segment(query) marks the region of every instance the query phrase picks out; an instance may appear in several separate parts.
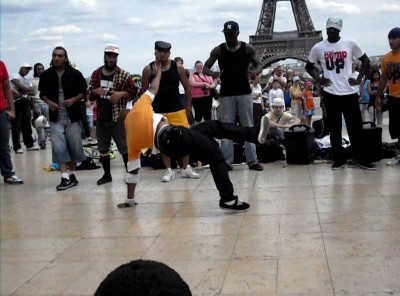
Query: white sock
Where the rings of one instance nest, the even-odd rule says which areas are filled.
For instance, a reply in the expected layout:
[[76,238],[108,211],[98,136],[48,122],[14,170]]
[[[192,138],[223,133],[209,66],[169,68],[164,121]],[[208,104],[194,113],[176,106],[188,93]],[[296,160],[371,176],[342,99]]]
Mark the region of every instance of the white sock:
[[68,179],[69,181],[69,173],[67,172],[63,172],[62,174],[62,178]]

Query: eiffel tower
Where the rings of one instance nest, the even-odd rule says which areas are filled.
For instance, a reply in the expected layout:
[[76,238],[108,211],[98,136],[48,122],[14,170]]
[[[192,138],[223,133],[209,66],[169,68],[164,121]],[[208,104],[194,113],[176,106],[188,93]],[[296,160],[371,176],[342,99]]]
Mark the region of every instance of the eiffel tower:
[[[307,61],[308,54],[313,45],[314,45],[322,40],[322,32],[315,29],[308,10],[305,0],[263,0],[261,12],[257,28],[256,34],[251,36],[249,43],[255,47],[257,55],[259,58],[264,69],[275,62],[289,58],[298,60]],[[274,32],[274,25],[276,14],[276,6],[278,1],[290,1],[295,19],[297,30],[281,32]]]

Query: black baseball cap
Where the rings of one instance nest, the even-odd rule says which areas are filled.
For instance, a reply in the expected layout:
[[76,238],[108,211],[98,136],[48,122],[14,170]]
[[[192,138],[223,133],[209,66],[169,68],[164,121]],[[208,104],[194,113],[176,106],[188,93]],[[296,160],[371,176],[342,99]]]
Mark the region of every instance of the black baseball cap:
[[161,41],[156,41],[155,44],[155,49],[161,51],[169,51],[171,48],[171,44],[167,42]]
[[222,32],[239,32],[239,27],[238,23],[237,23],[234,21],[229,21],[224,24],[224,28]]

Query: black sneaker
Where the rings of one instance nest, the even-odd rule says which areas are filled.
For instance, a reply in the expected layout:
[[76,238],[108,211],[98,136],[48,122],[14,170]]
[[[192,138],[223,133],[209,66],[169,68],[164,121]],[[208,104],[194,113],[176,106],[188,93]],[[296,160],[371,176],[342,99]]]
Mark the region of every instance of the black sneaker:
[[[244,202],[241,200],[236,196],[235,197],[234,195],[235,199],[231,201],[225,202],[220,201],[219,203],[219,207],[224,210],[229,210],[235,212],[246,211],[250,206],[248,203]],[[233,201],[233,204],[229,204],[232,203]]]
[[79,183],[79,182],[74,174],[72,174],[68,177],[70,177],[70,180],[73,184],[73,186],[77,186]]
[[259,171],[263,171],[263,167],[258,163],[256,163],[252,165],[248,168],[251,170]]
[[13,176],[5,177],[4,178],[4,182],[9,184],[18,185],[22,184],[24,183],[22,179],[19,178],[15,175],[11,175]]
[[105,174],[97,181],[97,185],[102,185],[107,183],[112,182],[112,178],[111,175],[107,175]]
[[61,183],[57,186],[56,187],[56,188],[58,191],[65,190],[71,187],[75,186],[73,182],[72,181],[72,180],[64,178],[61,178]]
[[373,164],[368,162],[360,162],[359,164],[359,168],[372,171],[376,171],[377,169],[376,165]]
[[233,168],[232,164],[226,164],[227,168],[228,171],[232,171],[233,169]]
[[335,163],[334,161],[331,167],[331,170],[338,170],[344,167],[345,163],[346,162],[340,162],[336,161]]

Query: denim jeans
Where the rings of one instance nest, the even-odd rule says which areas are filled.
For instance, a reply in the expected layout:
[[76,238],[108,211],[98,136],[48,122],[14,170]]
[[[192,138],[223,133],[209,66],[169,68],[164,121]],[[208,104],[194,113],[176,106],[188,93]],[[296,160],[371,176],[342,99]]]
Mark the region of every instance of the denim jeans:
[[[230,96],[220,97],[219,101],[220,103],[219,107],[220,111],[221,118],[221,122],[228,123],[235,123],[236,114],[238,114],[241,126],[246,127],[253,127],[253,104],[251,94],[248,95]],[[233,144],[232,140],[226,139],[221,139],[221,149],[224,155],[226,163],[230,165],[232,164],[234,159],[233,148]],[[245,154],[248,167],[258,162],[256,152],[256,145],[245,141]]]
[[10,123],[7,117],[7,115],[5,111],[0,111],[0,165],[1,175],[5,177],[6,178],[15,175],[12,164],[11,159],[9,142],[10,134]]
[[[43,116],[45,116],[48,121],[49,119],[49,108],[47,104],[43,103],[36,103],[35,106],[36,112],[40,112]],[[44,127],[42,127],[35,129],[37,130],[38,138],[38,142],[39,146],[42,146],[46,144],[46,140],[45,129]]]
[[59,113],[57,122],[50,122],[50,128],[52,147],[53,163],[67,163],[74,160],[79,162],[83,161],[87,158],[84,153],[82,144],[80,134],[81,129],[80,122],[71,122],[67,115],[60,115]]

